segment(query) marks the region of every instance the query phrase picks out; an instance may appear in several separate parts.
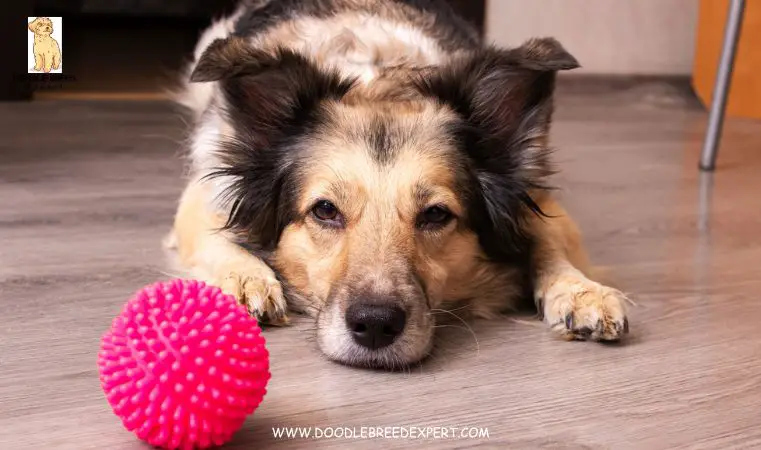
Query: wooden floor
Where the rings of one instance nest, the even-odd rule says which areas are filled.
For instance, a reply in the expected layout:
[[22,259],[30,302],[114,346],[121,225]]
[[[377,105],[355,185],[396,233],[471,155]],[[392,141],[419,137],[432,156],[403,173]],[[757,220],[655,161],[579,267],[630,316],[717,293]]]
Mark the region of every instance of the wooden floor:
[[[733,119],[728,123],[717,174],[701,178],[696,168],[706,114],[655,88],[588,97],[577,93],[561,96],[554,136],[564,201],[583,227],[591,254],[639,304],[631,313],[631,337],[623,346],[558,341],[541,324],[525,317],[470,324],[473,331],[449,327],[440,334],[437,356],[407,373],[374,372],[338,366],[321,358],[306,320],[291,328],[267,330],[273,376],[265,401],[227,448],[415,448],[425,443],[443,448],[594,449],[698,449],[761,448],[761,123]],[[122,428],[101,394],[95,362],[100,337],[127,298],[145,283],[170,277],[160,245],[180,190],[182,123],[166,104],[145,102],[42,102],[0,105],[0,449],[147,449]],[[272,426],[312,427],[407,426],[486,427],[489,440],[338,440],[274,439]]]

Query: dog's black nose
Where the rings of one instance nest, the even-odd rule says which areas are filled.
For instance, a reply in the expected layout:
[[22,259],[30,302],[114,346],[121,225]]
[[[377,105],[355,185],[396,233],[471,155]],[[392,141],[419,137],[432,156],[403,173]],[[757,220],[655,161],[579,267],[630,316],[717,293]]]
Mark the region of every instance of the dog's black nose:
[[345,315],[347,326],[355,341],[360,345],[373,350],[379,349],[390,345],[404,329],[406,322],[406,312],[397,306],[385,306],[362,303],[351,304]]

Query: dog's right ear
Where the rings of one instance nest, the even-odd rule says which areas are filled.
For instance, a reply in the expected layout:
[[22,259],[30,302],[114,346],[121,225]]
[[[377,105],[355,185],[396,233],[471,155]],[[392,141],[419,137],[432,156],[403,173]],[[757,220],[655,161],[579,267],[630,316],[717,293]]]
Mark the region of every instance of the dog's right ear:
[[235,131],[235,137],[220,143],[218,154],[221,165],[210,177],[219,176],[231,180],[223,196],[232,203],[232,211],[224,228],[245,236],[246,241],[264,249],[272,249],[289,220],[285,215],[287,199],[294,195],[287,169],[289,158],[293,158],[292,144],[324,118],[319,109],[324,101],[338,101],[354,86],[354,80],[343,77],[337,72],[322,69],[304,56],[291,50],[282,48],[266,52],[251,47],[244,39],[235,37],[213,42],[201,56],[191,76],[191,82],[216,82],[221,95],[220,110]]
[[33,32],[37,31],[35,29],[38,23],[39,18],[35,18],[34,20],[28,23],[28,27],[29,31]]
[[232,37],[216,40],[204,51],[190,77],[190,82],[217,82],[224,97],[225,110],[236,125],[250,133],[257,148],[265,148],[271,145],[276,134],[286,126],[292,126],[307,115],[322,100],[342,98],[352,87],[355,80],[343,77],[334,71],[326,71],[318,67],[304,56],[289,49],[281,48],[265,51],[251,47],[244,38]]
[[303,56],[288,49],[278,48],[268,52],[252,47],[245,38],[234,36],[223,39],[216,39],[205,49],[198,61],[190,77],[190,82],[207,82],[216,81],[249,75],[256,75],[273,69],[300,66],[311,71],[316,70],[313,65]]
[[203,52],[190,77],[190,82],[209,82],[249,74],[253,74],[271,67],[277,63],[276,58],[272,55],[252,47],[241,37],[230,37],[225,39],[216,39]]

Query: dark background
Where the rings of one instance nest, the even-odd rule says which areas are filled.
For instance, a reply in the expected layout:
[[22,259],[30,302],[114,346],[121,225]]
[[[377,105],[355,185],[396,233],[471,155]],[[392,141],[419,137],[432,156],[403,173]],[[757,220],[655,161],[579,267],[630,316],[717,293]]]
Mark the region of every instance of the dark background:
[[[23,0],[5,3],[0,28],[0,39],[7,44],[0,47],[0,100],[30,100],[35,94],[47,96],[84,94],[95,95],[107,93],[157,93],[170,84],[192,51],[199,33],[215,18],[230,12],[238,5],[236,0]],[[23,29],[27,18],[38,16],[63,17],[63,76],[27,74],[26,60],[28,30]],[[448,0],[456,10],[483,33],[485,12],[485,0]]]

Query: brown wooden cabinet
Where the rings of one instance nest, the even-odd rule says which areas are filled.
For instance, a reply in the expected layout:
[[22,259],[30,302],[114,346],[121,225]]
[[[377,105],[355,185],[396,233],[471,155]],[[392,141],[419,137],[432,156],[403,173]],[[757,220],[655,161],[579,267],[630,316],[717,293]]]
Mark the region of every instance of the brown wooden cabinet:
[[[748,0],[746,4],[744,19],[739,40],[726,111],[729,116],[761,118],[761,0]],[[720,57],[729,5],[729,0],[701,0],[698,22],[693,73],[693,86],[698,96],[706,106],[710,105],[717,68]]]

